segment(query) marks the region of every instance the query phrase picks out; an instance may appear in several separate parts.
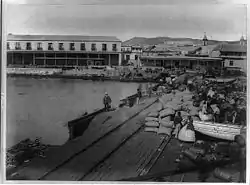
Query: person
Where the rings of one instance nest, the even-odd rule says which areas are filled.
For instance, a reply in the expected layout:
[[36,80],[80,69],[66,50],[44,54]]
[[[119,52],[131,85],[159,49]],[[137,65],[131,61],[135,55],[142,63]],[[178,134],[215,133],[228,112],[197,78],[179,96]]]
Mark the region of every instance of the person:
[[151,97],[152,93],[152,87],[151,83],[148,83],[148,96]]
[[110,97],[107,92],[105,92],[105,96],[104,96],[103,100],[105,111],[108,111],[111,106],[111,103],[112,101]]
[[234,140],[238,145],[240,148],[240,157],[239,155],[240,163],[240,177],[239,181],[241,182],[245,182],[246,178],[246,139],[244,133],[240,134],[242,135],[236,135],[234,139]]
[[141,103],[140,102],[141,96],[142,98],[142,93],[140,88],[138,88],[137,91],[137,104]]
[[182,125],[182,120],[183,120],[181,116],[181,112],[177,112],[174,118],[174,122],[175,128],[174,132],[175,138],[178,138],[178,134],[180,129],[181,129]]
[[212,87],[211,86],[208,92],[207,97],[213,98],[213,97],[215,93]]

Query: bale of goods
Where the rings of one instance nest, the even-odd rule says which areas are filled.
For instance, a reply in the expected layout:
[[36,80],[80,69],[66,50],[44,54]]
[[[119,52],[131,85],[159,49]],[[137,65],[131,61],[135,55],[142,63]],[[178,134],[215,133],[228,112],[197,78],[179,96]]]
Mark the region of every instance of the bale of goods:
[[147,117],[146,116],[145,121],[149,122],[153,121],[158,122],[158,118],[152,117]]
[[168,109],[165,109],[161,111],[160,112],[160,116],[161,118],[171,115],[172,115],[176,112],[171,108],[166,108]]
[[190,101],[190,103],[192,99],[192,95],[190,94],[186,95],[184,95],[183,98],[184,102]]
[[150,112],[148,115],[148,117],[156,117],[156,119],[159,115],[159,112],[155,112],[157,111],[153,112]]
[[193,121],[200,121],[200,118],[197,116],[192,116]]
[[184,111],[180,111],[181,115],[181,116],[186,117],[190,114]]
[[187,86],[182,85],[178,87],[178,90],[182,92],[185,91],[186,87]]
[[211,114],[205,114],[200,111],[199,113],[199,117],[201,120],[202,121],[212,121],[213,119],[213,115]]
[[160,111],[164,109],[163,105],[160,101],[157,106],[156,111],[160,112]]
[[167,121],[161,120],[160,123],[161,126],[168,128],[173,128],[174,126],[174,122],[172,121]]
[[144,131],[147,132],[153,132],[157,133],[158,132],[158,128],[156,127],[145,127]]
[[171,116],[170,115],[165,117],[161,119],[160,120],[160,121],[169,122],[171,121]]
[[171,136],[173,129],[172,128],[168,128],[163,126],[160,126],[157,133],[159,134],[163,134],[166,135]]
[[176,111],[181,109],[181,106],[177,104],[171,103],[173,102],[169,102],[165,104],[164,103],[164,107],[163,105],[164,109],[171,108]]
[[146,124],[145,125],[148,127],[159,127],[159,123],[155,121],[148,121],[144,123]]
[[193,107],[191,107],[190,110],[189,114],[193,116],[196,116],[197,115],[198,117],[199,113],[199,108]]
[[179,131],[178,138],[180,141],[189,142],[195,142],[195,131],[188,129],[187,130],[187,125],[186,125]]

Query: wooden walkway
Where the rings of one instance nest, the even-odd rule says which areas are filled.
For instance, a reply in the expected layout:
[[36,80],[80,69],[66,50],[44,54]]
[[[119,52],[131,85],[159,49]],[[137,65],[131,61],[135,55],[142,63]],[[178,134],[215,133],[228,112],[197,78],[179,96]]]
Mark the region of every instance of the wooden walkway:
[[[8,179],[45,180],[66,180],[71,181],[84,180],[117,180],[142,174],[152,166],[152,162],[157,154],[158,148],[164,144],[168,138],[152,133],[147,133],[143,131],[145,118],[148,113],[156,108],[156,98],[145,99],[145,102],[131,108],[122,108],[114,112],[102,113],[94,118],[87,129],[82,136],[65,144],[58,148],[50,148],[45,154],[46,158],[36,158],[26,165],[21,167],[16,171],[15,175],[7,178]],[[112,117],[104,123],[102,122],[108,117]]]

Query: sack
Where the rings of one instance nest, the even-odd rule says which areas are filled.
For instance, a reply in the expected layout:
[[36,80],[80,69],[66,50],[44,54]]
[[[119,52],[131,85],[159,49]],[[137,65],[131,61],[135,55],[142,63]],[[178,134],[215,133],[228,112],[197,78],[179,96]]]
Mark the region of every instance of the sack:
[[190,115],[188,113],[184,111],[180,111],[182,117],[183,115],[184,117]]
[[152,117],[147,117],[146,116],[145,121],[150,121],[148,122],[153,121],[158,122],[158,118]]
[[157,133],[158,132],[158,128],[156,127],[145,127],[144,131],[147,132],[153,132]]
[[160,111],[164,109],[162,108],[164,108],[162,103],[160,101],[157,106],[156,111],[160,112]]
[[193,107],[191,107],[190,110],[189,114],[193,116],[199,115],[199,108]]
[[150,112],[148,115],[148,117],[158,117],[159,116],[159,112]]
[[168,128],[163,126],[160,126],[158,130],[158,134],[164,134],[170,136],[171,136],[173,129],[172,128]]
[[197,116],[192,116],[193,121],[200,121],[199,117]]
[[160,123],[161,126],[168,128],[173,128],[174,126],[174,122],[172,121],[167,121],[169,122],[161,120]]
[[160,120],[160,121],[169,122],[171,121],[171,116],[167,116],[161,119]]
[[161,111],[160,112],[160,116],[161,118],[171,115],[172,115],[176,112],[171,108],[166,108],[168,109],[165,109]]
[[180,141],[189,142],[195,142],[195,131],[188,129],[187,130],[187,125],[186,125],[179,131],[178,138]]
[[149,121],[145,122],[145,125],[149,127],[158,127],[159,125],[159,123],[154,121]]

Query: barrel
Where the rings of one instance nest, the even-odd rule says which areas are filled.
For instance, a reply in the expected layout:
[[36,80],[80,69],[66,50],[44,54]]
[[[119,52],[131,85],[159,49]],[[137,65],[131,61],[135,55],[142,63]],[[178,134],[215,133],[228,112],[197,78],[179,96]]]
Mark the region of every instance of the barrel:
[[192,160],[196,161],[198,159],[199,155],[200,154],[195,153],[192,151],[188,149],[189,150],[185,150],[183,153],[183,155],[187,157]]
[[205,154],[205,150],[200,148],[190,148],[189,150],[194,153],[198,154],[203,155]]
[[214,171],[214,175],[217,179],[218,178],[227,182],[231,182],[232,180],[232,175],[227,172],[224,171],[218,168],[217,167]]

